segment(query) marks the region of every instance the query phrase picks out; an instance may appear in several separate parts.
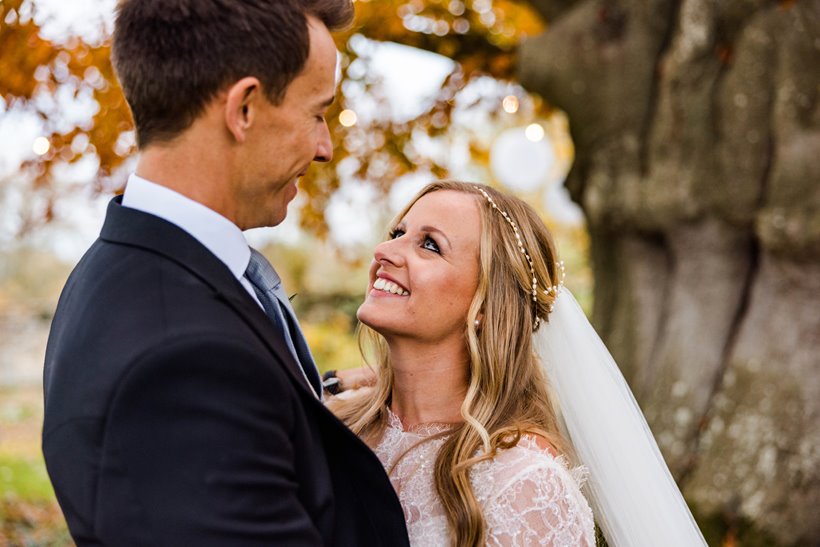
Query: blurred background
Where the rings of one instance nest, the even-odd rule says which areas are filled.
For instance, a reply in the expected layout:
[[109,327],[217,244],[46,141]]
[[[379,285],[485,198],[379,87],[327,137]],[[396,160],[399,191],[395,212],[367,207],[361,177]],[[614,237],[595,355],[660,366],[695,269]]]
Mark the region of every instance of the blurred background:
[[[426,182],[442,177],[479,181],[512,191],[536,207],[555,234],[571,287],[619,362],[710,545],[820,545],[820,247],[820,0],[703,0],[357,0],[355,26],[337,36],[340,87],[328,118],[335,144],[333,163],[312,166],[282,227],[248,231],[248,241],[265,252],[282,273],[318,362],[324,370],[357,366],[361,362],[355,340],[355,311],[362,299],[371,252],[393,214]],[[108,199],[121,190],[137,154],[131,120],[108,57],[115,0],[0,0],[0,545],[71,545],[45,472],[40,451],[42,364],[49,324],[65,277],[99,231]]]

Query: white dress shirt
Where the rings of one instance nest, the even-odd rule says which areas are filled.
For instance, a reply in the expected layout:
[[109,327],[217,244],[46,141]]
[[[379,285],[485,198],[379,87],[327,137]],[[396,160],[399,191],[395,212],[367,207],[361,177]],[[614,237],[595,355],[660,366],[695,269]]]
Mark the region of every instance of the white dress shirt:
[[129,178],[123,197],[122,206],[134,209],[159,217],[179,227],[197,240],[223,262],[256,302],[264,309],[258,299],[250,282],[244,275],[250,260],[250,249],[242,231],[231,221],[207,207],[168,188],[132,174]]

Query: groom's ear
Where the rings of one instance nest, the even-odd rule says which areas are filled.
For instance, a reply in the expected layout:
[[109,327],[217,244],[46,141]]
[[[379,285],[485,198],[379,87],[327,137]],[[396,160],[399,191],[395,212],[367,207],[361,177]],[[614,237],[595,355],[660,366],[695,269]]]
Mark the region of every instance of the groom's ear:
[[261,89],[261,82],[256,77],[245,77],[234,83],[227,92],[224,116],[227,129],[239,143],[244,143],[247,137],[247,131],[253,124],[257,111],[259,101],[264,99]]

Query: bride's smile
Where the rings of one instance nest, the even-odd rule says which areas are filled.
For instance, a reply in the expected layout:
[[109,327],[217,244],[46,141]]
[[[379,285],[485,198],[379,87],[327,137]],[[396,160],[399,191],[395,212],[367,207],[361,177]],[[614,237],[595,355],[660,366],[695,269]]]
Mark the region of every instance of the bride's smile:
[[379,291],[399,296],[409,296],[410,293],[404,288],[386,277],[378,276],[373,285],[373,289]]
[[477,288],[479,272],[478,251],[481,228],[480,219],[475,197],[460,192],[442,191],[429,194],[419,199],[393,229],[388,239],[377,246],[374,254],[366,300],[359,309],[357,318],[390,340],[405,339],[439,343],[443,340],[452,340],[462,344],[469,308]]

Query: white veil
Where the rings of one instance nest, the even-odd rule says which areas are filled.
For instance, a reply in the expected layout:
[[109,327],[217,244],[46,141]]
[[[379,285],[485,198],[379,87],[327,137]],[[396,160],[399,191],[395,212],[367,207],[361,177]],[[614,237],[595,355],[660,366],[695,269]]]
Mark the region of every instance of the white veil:
[[614,360],[570,292],[564,286],[557,297],[548,323],[542,325],[533,336],[534,345],[557,397],[570,440],[580,461],[589,471],[590,500],[596,519],[611,547],[686,547],[707,545],[668,469],[642,413]]

